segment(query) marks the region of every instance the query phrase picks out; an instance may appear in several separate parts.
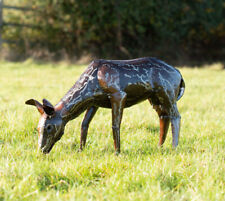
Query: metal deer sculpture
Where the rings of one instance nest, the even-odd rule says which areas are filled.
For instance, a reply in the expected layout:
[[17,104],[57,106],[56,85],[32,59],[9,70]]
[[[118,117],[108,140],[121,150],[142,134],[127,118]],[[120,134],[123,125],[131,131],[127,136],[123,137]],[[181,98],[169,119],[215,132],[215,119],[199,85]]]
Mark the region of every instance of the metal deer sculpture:
[[112,108],[112,126],[114,145],[116,153],[120,153],[120,127],[124,108],[129,107],[142,101],[148,99],[158,114],[160,123],[160,129],[159,146],[163,145],[165,141],[170,121],[172,128],[172,144],[175,148],[178,144],[180,128],[180,115],[178,111],[176,102],[183,96],[185,86],[184,81],[179,71],[173,67],[155,58],[141,58],[132,60],[96,60],[92,62],[74,85],[60,101],[55,107],[48,101],[44,99],[42,104],[33,99],[26,101],[27,104],[36,106],[41,115],[38,126],[39,137],[38,141],[39,147],[43,153],[49,153],[56,142],[61,138],[64,133],[64,129],[67,122],[79,116],[83,112],[87,110],[82,123],[81,130],[80,149],[82,150],[85,145],[89,125],[99,107]]

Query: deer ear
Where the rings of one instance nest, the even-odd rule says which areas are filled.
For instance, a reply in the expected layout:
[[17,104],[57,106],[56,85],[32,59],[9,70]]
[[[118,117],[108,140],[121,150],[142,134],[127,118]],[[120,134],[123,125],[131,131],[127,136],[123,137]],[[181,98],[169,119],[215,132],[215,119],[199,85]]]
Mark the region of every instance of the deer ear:
[[43,105],[36,100],[32,99],[30,99],[26,101],[25,104],[32,105],[36,106],[41,115],[45,112],[44,111]]
[[55,112],[54,106],[47,100],[45,99],[43,99],[43,108],[46,114],[49,115],[53,115]]

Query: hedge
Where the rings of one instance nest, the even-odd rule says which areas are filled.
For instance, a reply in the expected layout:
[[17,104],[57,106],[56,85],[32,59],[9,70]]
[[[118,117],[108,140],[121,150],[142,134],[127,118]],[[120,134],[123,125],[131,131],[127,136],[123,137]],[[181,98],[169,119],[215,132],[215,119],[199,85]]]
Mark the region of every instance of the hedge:
[[69,55],[78,57],[86,53],[94,55],[98,57],[113,58],[127,58],[152,55],[155,56],[163,56],[169,58],[176,58],[182,55],[187,55],[194,58],[219,59],[223,57],[225,53],[225,18],[224,11],[225,5],[223,0],[156,0],[88,0],[84,1],[78,0],[26,0],[14,1],[19,2],[19,6],[31,6],[36,11],[23,13],[15,11],[9,11],[4,15],[6,21],[36,25],[38,28],[5,27],[3,31],[4,38],[23,41],[17,47],[19,51],[29,50],[46,49],[51,52],[55,53],[64,51]]

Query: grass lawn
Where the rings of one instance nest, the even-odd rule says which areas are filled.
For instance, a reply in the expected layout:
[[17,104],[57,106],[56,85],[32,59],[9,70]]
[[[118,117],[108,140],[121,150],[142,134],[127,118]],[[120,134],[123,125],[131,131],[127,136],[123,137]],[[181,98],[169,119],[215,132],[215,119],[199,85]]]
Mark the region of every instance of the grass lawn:
[[216,64],[199,68],[184,68],[180,69],[186,83],[186,90],[184,95],[178,103],[179,110],[182,117],[180,141],[177,150],[172,149],[172,137],[170,128],[163,150],[157,147],[159,136],[159,124],[157,115],[147,101],[125,110],[122,123],[121,134],[121,153],[118,157],[114,155],[113,140],[111,128],[111,110],[99,109],[90,125],[86,148],[82,153],[78,153],[80,134],[80,127],[83,115],[68,123],[63,137],[54,147],[50,154],[43,155],[37,151],[37,133],[36,129],[39,118],[39,114],[35,108],[24,104],[27,99],[34,98],[40,101],[45,97],[55,105],[74,83],[85,68],[85,66],[78,66],[66,64],[38,64],[28,60],[23,63],[0,62],[0,201],[9,200],[120,200],[225,200],[225,73],[220,64]]

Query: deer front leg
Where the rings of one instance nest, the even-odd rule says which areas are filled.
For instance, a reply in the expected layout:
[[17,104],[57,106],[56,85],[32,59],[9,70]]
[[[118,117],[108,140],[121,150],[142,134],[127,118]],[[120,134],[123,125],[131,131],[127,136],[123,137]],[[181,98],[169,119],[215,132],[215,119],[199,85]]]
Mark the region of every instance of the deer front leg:
[[88,108],[84,117],[81,128],[81,132],[80,145],[80,150],[83,150],[84,146],[85,148],[86,141],[89,125],[94,116],[95,115],[98,108],[93,106],[93,107]]
[[114,147],[117,155],[118,154],[120,153],[120,126],[122,118],[123,112],[124,107],[126,99],[126,93],[124,92],[117,92],[112,94],[110,99],[111,103],[112,111],[112,126],[114,142]]

